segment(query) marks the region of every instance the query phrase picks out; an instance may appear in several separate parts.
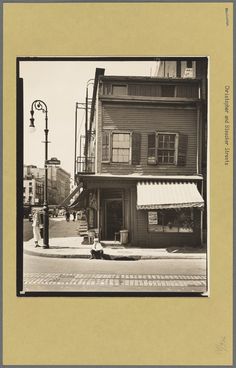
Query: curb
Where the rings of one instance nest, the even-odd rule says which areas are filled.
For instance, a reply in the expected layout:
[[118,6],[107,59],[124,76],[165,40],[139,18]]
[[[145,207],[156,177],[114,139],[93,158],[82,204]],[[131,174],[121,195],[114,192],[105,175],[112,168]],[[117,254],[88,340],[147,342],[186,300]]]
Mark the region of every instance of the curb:
[[[168,259],[185,259],[183,260],[190,259],[206,259],[206,255],[202,256],[182,255],[174,255],[176,256],[170,255],[165,255],[161,256],[159,255],[155,256],[149,255],[151,256],[145,255],[110,255],[111,258],[106,260],[126,260],[124,259],[131,260],[137,260]],[[90,254],[61,254],[37,252],[26,249],[24,249],[24,253],[28,255],[44,257],[55,258],[75,258],[88,259],[90,258]]]
[[84,254],[59,254],[51,253],[53,254],[45,253],[40,253],[29,250],[24,250],[24,253],[28,255],[38,256],[42,257],[57,258],[90,258],[90,255]]

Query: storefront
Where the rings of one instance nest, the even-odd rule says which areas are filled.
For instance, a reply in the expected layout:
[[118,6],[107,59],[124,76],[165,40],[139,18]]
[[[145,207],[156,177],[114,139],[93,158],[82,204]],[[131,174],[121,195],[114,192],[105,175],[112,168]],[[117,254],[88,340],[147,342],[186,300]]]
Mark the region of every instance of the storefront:
[[195,177],[195,180],[171,179],[164,178],[152,180],[145,180],[139,181],[135,178],[123,180],[119,179],[100,177],[97,176],[84,181],[84,188],[77,201],[77,205],[73,207],[79,209],[84,208],[86,212],[88,225],[88,229],[98,229],[101,240],[108,241],[116,241],[120,239],[119,235],[121,230],[128,230],[128,243],[132,246],[160,248],[164,246],[199,246],[202,242],[204,201],[201,194],[202,182],[201,177]]
[[196,183],[192,182],[165,181],[149,182],[145,181],[137,183],[137,218],[139,225],[143,230],[138,230],[137,241],[139,243],[143,241],[143,235],[146,227],[146,234],[149,245],[158,247],[165,246],[185,245],[194,246],[202,244],[202,219],[203,215],[204,201],[199,191]]

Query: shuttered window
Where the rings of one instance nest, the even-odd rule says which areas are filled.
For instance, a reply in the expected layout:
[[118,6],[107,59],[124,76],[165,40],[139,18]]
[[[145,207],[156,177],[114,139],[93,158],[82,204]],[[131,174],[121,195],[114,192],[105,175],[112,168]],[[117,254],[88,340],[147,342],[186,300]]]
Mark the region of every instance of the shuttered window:
[[147,160],[148,164],[153,165],[157,164],[160,165],[172,165],[185,166],[187,161],[188,136],[184,134],[177,133],[161,132],[153,133],[148,134],[148,145]]
[[112,136],[112,162],[121,163],[129,163],[130,161],[130,133],[113,133]]
[[103,131],[102,134],[102,162],[109,162],[110,160],[110,131]]
[[172,134],[160,133],[157,137],[157,152],[158,164],[175,164],[176,160],[176,156],[177,140],[177,136],[176,134]]

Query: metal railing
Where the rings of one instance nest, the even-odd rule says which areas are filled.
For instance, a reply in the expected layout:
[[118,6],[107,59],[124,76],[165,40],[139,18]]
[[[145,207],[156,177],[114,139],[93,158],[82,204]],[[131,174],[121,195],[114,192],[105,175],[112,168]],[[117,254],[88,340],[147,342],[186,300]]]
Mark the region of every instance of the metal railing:
[[90,156],[86,158],[85,156],[78,156],[77,159],[76,164],[76,168],[77,174],[94,174],[95,172],[95,158],[94,156]]

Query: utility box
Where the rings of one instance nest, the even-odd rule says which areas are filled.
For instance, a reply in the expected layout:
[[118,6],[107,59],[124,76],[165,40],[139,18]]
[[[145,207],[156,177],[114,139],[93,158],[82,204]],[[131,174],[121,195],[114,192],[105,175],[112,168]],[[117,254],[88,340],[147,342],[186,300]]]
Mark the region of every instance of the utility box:
[[127,244],[128,242],[128,230],[120,230],[120,240],[121,244]]

